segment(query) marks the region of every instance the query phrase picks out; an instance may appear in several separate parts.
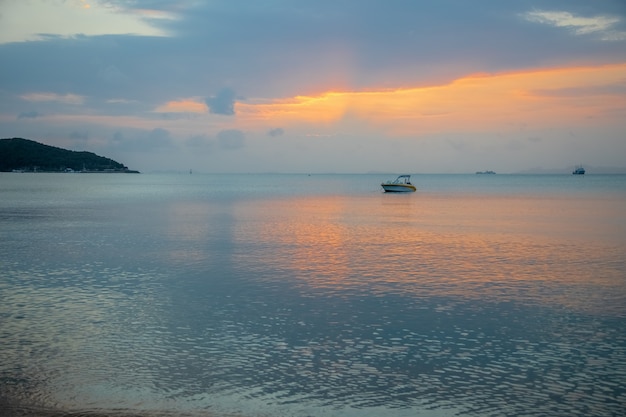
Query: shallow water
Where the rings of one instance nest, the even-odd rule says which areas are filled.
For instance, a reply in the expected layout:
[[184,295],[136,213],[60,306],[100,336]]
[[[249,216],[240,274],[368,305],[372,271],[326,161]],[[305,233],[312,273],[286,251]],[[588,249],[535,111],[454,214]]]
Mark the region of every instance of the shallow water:
[[45,415],[82,414],[164,416],[176,415],[261,416],[621,415],[626,404],[626,176],[415,175],[418,192],[405,195],[381,193],[379,175],[245,175],[1,174],[0,179],[0,354],[0,398],[11,415]]

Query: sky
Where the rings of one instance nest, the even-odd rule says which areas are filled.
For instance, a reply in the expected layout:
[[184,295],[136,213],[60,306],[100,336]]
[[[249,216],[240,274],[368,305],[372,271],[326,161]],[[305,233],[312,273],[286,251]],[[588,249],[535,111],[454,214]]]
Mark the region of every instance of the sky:
[[563,171],[584,163],[589,172],[626,167],[626,2],[622,0],[422,0],[187,0],[0,0],[0,138],[21,137],[68,149],[95,152],[143,172],[166,171],[225,173],[468,173],[490,169],[500,173]]

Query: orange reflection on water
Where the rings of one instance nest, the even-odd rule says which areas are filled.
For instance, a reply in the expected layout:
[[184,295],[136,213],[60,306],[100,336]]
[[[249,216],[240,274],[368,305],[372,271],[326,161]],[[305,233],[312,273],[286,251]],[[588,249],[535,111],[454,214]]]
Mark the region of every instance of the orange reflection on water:
[[[534,303],[553,303],[587,309],[602,309],[606,305],[625,305],[619,301],[625,299],[622,253],[626,253],[626,242],[610,229],[612,223],[600,214],[612,212],[612,207],[592,201],[578,203],[572,199],[534,199],[481,196],[439,197],[432,195],[380,195],[364,197],[309,197],[257,202],[237,206],[237,218],[257,218],[240,228],[234,236],[236,244],[253,248],[236,261],[244,268],[263,269],[267,280],[287,280],[286,284],[331,292],[379,294],[391,292],[408,293],[422,297],[450,297],[499,301],[523,300]],[[589,216],[592,209],[601,216]]]
[[[326,197],[326,198],[272,200],[263,202],[256,202],[252,205],[238,207],[237,218],[254,218],[260,215],[264,218],[260,222],[244,223],[249,226],[240,229],[235,239],[250,242],[261,248],[271,248],[270,252],[253,257],[254,261],[262,263],[271,268],[275,268],[280,271],[289,270],[297,271],[298,274],[317,278],[321,282],[341,282],[343,278],[349,275],[351,270],[350,250],[355,241],[350,234],[350,229],[342,218],[348,212],[341,198]],[[244,256],[243,261],[251,258]]]

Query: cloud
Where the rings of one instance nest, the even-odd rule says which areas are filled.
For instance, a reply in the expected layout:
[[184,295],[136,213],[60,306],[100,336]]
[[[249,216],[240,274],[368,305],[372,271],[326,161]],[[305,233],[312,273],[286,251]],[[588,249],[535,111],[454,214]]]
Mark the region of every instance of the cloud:
[[128,83],[130,81],[128,76],[121,72],[116,66],[112,65],[108,65],[98,71],[98,77],[106,83],[114,85],[120,85]]
[[[288,127],[307,124],[314,127],[342,128],[347,127],[369,134],[379,132],[387,136],[408,136],[412,137],[441,132],[479,131],[507,128],[529,118],[532,122],[533,127],[559,125],[565,121],[575,124],[590,115],[607,117],[598,120],[617,122],[616,116],[609,118],[612,111],[624,108],[624,75],[626,68],[625,63],[617,65],[563,68],[468,76],[446,84],[400,89],[372,91],[330,92],[316,96],[298,97],[271,102],[240,104],[238,119],[243,121],[259,116]],[[350,127],[350,121],[355,121]]]
[[206,99],[205,102],[209,109],[210,113],[216,114],[227,115],[234,115],[235,113],[234,107],[235,103],[235,94],[233,90],[229,88],[224,88],[215,96]]
[[69,138],[71,141],[71,149],[85,149],[88,145],[89,140],[89,136],[88,132],[84,131],[73,131],[69,134]]
[[183,99],[181,100],[170,101],[160,106],[155,109],[156,112],[169,113],[206,113],[208,109],[206,104],[198,101],[194,99]]
[[167,147],[171,145],[172,141],[170,137],[170,133],[165,129],[160,128],[156,128],[151,131],[148,136],[148,139],[151,143],[153,147]]
[[128,133],[116,132],[113,136],[112,144],[116,147],[124,151],[145,152],[160,151],[168,149],[174,149],[175,147],[169,131],[162,128],[156,128],[149,131],[136,131]]
[[20,98],[26,101],[33,102],[57,102],[67,104],[80,105],[84,103],[84,97],[79,95],[73,94],[68,94],[62,95],[50,92],[43,92],[39,93],[28,93],[20,96]]
[[219,132],[217,136],[218,142],[221,149],[231,150],[243,148],[245,145],[245,136],[243,132],[239,130],[233,129],[225,130]]
[[621,17],[605,15],[601,15],[590,17],[578,16],[566,11],[547,11],[537,10],[522,14],[525,19],[531,22],[539,23],[561,28],[567,28],[573,31],[577,35],[598,35],[601,40],[614,41],[626,40],[626,32],[616,30],[612,29],[622,21]]
[[446,143],[453,149],[456,151],[461,152],[468,152],[473,150],[473,147],[471,143],[466,140],[460,139],[455,140],[451,139],[446,139]]
[[124,7],[124,2],[108,1],[92,2],[88,4],[74,1],[66,1],[62,2],[42,0],[21,1],[13,0],[6,0],[2,2],[3,14],[12,18],[2,20],[3,29],[0,33],[0,43],[32,41],[44,39],[48,36],[63,37],[67,38],[82,34],[86,35],[133,34],[143,36],[157,36],[162,37],[170,35],[163,28],[155,25],[157,19],[164,19],[173,20],[177,18],[176,14],[156,10],[151,13],[147,10],[142,12]]
[[212,150],[215,145],[215,141],[206,135],[194,135],[185,141],[187,146],[196,150],[201,149]]
[[579,86],[564,88],[548,88],[532,90],[529,92],[532,94],[539,97],[560,97],[565,98],[574,97],[611,96],[620,97],[626,95],[626,76],[624,79],[616,80],[610,84],[586,86]]
[[284,129],[282,128],[273,128],[275,129],[271,129],[268,133],[269,136],[274,137],[282,136],[284,133]]
[[17,117],[17,119],[34,118],[40,117],[43,116],[42,114],[37,112],[38,111],[28,111],[30,112],[26,112],[20,113]]
[[87,132],[84,132],[74,131],[70,133],[70,137],[71,139],[80,140],[88,140],[89,136]]

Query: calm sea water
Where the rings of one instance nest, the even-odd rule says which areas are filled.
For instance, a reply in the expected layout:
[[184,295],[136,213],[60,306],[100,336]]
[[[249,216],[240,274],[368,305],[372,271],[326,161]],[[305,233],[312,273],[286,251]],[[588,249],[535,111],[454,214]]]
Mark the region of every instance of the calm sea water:
[[380,175],[248,175],[0,174],[0,406],[6,416],[91,415],[188,416],[622,416],[626,407],[626,176],[413,175],[418,191],[407,195],[384,194],[378,184],[391,177]]

